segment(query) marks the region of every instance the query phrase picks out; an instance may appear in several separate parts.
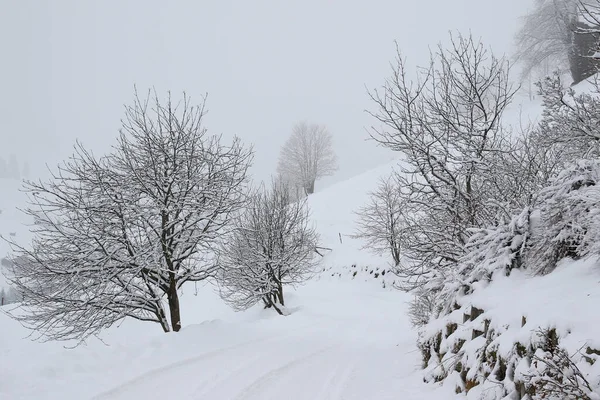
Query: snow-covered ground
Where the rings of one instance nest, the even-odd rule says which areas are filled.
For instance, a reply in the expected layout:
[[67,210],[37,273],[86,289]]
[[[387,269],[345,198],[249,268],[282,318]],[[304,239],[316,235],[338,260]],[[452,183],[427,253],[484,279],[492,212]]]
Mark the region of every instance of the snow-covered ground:
[[183,315],[189,322],[179,334],[162,334],[157,326],[127,322],[105,334],[106,345],[95,340],[84,346],[69,350],[56,343],[34,343],[22,338],[25,333],[19,326],[4,316],[0,316],[0,399],[7,399],[217,399],[443,399],[448,397],[438,389],[423,383],[419,376],[419,355],[415,347],[415,337],[403,312],[403,304],[406,298],[397,292],[386,291],[357,282],[322,280],[310,284],[293,293],[289,300],[293,313],[285,318],[259,309],[236,315],[224,307],[208,286],[201,288],[196,298],[190,293],[184,297],[186,306]]
[[423,383],[420,370],[420,354],[416,347],[416,334],[411,328],[405,312],[408,296],[383,284],[394,278],[381,272],[387,269],[387,260],[360,249],[361,242],[350,237],[354,230],[355,210],[366,202],[368,192],[376,187],[378,179],[391,171],[395,163],[390,163],[316,194],[310,200],[313,219],[321,236],[322,245],[332,249],[324,257],[320,274],[304,286],[288,293],[287,303],[292,315],[282,317],[260,307],[241,313],[234,313],[221,301],[210,284],[185,287],[182,299],[183,330],[177,334],[163,334],[157,325],[128,320],[106,331],[100,340],[94,339],[74,349],[66,349],[64,343],[37,343],[26,339],[27,331],[5,315],[0,314],[0,399],[74,399],[224,399],[447,399],[453,395],[449,389],[439,388]]

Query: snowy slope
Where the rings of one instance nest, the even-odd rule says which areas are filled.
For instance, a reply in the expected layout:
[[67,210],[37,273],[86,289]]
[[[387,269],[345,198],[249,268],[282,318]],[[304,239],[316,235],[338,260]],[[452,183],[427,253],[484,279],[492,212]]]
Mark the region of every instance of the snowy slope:
[[415,345],[417,335],[410,327],[405,311],[408,296],[400,292],[382,288],[382,280],[365,271],[353,278],[349,272],[354,264],[384,269],[388,262],[360,249],[362,243],[349,237],[353,232],[354,211],[366,201],[368,191],[374,189],[379,178],[390,173],[395,163],[390,163],[310,197],[313,218],[324,246],[332,249],[322,260],[322,273],[306,285],[288,293],[287,304],[293,314],[281,318],[272,311],[258,308],[236,314],[226,307],[209,284],[199,285],[196,296],[194,285],[185,287],[182,300],[183,330],[177,334],[163,334],[158,326],[129,320],[106,331],[102,336],[104,343],[95,339],[75,349],[65,349],[61,343],[34,343],[24,338],[28,333],[8,317],[0,314],[0,399],[104,399],[205,399],[209,400],[296,399],[447,399],[453,397],[452,390],[427,385],[421,380],[420,355]]
[[395,160],[380,166],[348,180],[341,182],[322,192],[316,193],[309,197],[308,203],[311,210],[311,215],[320,236],[322,246],[332,249],[325,257],[322,263],[324,271],[323,276],[336,276],[343,279],[353,279],[376,283],[381,286],[390,288],[395,277],[389,271],[391,257],[375,254],[364,248],[362,241],[352,237],[355,232],[358,217],[356,212],[369,201],[369,193],[376,190],[381,178],[389,176],[397,167],[399,161]]

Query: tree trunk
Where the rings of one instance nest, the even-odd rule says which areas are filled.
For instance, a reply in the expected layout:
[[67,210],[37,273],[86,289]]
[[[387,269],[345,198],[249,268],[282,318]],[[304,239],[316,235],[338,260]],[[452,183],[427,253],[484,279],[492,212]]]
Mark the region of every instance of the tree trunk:
[[165,333],[171,332],[170,331],[170,326],[169,326],[167,318],[161,305],[159,303],[158,308],[159,306],[157,315],[158,313],[159,322]]
[[314,193],[314,189],[315,181],[313,180],[308,183],[305,188],[306,194],[309,195]]
[[281,284],[279,284],[278,287],[277,295],[279,303],[283,306],[285,306],[284,301],[283,293],[283,289]]
[[176,284],[174,277],[171,277],[170,281],[168,297],[171,321],[171,326],[173,331],[177,332],[181,329],[180,312],[180,308],[179,301]]
[[272,302],[272,306],[276,311],[279,315],[283,315],[283,313],[279,307],[274,303],[276,302]]
[[274,308],[276,312],[280,315],[284,315],[280,308],[276,305],[277,301],[278,294],[268,294],[267,296],[263,297],[263,301],[265,302],[265,309],[268,308]]

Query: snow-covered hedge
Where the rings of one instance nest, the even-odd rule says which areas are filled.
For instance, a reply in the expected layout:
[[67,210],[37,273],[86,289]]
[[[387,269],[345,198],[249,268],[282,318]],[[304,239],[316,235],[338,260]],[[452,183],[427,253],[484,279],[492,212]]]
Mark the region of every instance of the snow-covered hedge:
[[457,393],[466,393],[470,399],[600,399],[600,323],[596,309],[584,305],[600,304],[600,250],[596,243],[600,242],[600,160],[582,160],[564,170],[537,195],[534,205],[495,228],[475,230],[467,246],[468,252],[452,275],[438,276],[422,288],[420,298],[437,300],[427,323],[420,330],[419,346],[422,352],[426,381],[452,385]]

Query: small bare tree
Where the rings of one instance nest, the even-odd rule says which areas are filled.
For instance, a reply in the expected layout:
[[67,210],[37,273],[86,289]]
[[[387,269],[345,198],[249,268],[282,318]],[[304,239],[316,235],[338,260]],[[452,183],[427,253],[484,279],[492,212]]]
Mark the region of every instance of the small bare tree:
[[219,260],[220,270],[219,279],[222,297],[237,310],[246,309],[262,301],[266,308],[274,308],[279,314],[283,314],[284,298],[283,286],[299,284],[308,278],[317,262],[315,252],[318,238],[314,229],[310,226],[308,209],[305,201],[290,202],[290,194],[287,186],[280,183],[273,183],[270,190],[262,188],[254,194],[247,209],[237,218],[237,226],[223,247]]
[[371,250],[378,254],[383,254],[388,253],[392,258],[394,266],[398,266],[400,262],[402,248],[403,222],[403,201],[395,175],[391,176],[381,180],[376,190],[370,194],[370,200],[368,204],[360,208],[357,212],[359,218],[357,222],[357,230],[354,237],[364,240],[365,244],[363,248]]
[[280,153],[278,165],[278,174],[291,184],[301,188],[308,194],[312,194],[314,190],[315,181],[325,176],[333,174],[337,168],[337,161],[332,144],[332,137],[328,130],[322,125],[301,122],[295,125],[291,135],[285,143]]
[[224,233],[232,215],[244,204],[246,175],[253,153],[243,148],[236,138],[231,146],[222,145],[220,137],[209,135],[202,125],[204,106],[192,107],[187,96],[177,105],[169,97],[164,105],[156,95],[142,100],[136,95],[134,104],[126,108],[122,131],[113,152],[99,159],[78,144],[74,155],[62,165],[48,182],[27,182],[25,188],[31,201],[25,212],[34,219],[32,244],[27,247],[15,244],[17,253],[11,271],[11,281],[25,299],[22,306],[25,312],[12,315],[40,336],[51,339],[83,339],[126,317],[159,323],[165,332],[180,330],[181,322],[178,291],[186,282],[199,281],[209,277],[215,268],[212,251],[217,238]]

